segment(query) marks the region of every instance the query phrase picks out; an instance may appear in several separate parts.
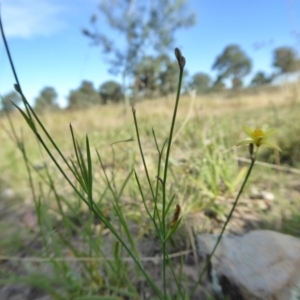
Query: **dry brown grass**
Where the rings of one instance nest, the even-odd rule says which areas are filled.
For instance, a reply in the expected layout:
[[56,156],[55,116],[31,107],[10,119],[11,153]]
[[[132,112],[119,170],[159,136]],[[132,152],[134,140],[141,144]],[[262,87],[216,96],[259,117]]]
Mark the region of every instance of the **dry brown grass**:
[[[102,151],[111,150],[109,145],[113,142],[136,136],[131,111],[126,111],[123,104],[117,105],[110,105],[94,107],[88,110],[70,111],[65,110],[40,116],[45,126],[63,152],[72,154],[72,142],[70,134],[69,125],[71,123],[79,139],[83,141],[86,133],[90,136],[91,144]],[[204,128],[212,126],[205,121],[210,119],[209,123],[215,122],[214,116],[229,118],[233,115],[259,108],[263,109],[272,105],[278,109],[282,106],[299,100],[299,94],[300,82],[276,88],[252,92],[245,92],[230,96],[223,94],[210,94],[196,97],[193,102],[189,96],[182,96],[178,110],[177,129],[191,120],[197,118],[208,124]],[[144,130],[159,129],[163,135],[167,134],[173,111],[174,97],[143,101],[135,104],[139,124]],[[14,187],[19,185],[25,187],[26,174],[22,157],[20,153],[3,128],[0,132],[0,170],[4,180],[11,183]],[[12,121],[18,133],[23,135],[27,151],[35,164],[41,164],[44,160],[41,156],[34,136],[19,113],[15,112],[11,115]],[[2,127],[9,129],[8,120],[2,116],[1,121]]]

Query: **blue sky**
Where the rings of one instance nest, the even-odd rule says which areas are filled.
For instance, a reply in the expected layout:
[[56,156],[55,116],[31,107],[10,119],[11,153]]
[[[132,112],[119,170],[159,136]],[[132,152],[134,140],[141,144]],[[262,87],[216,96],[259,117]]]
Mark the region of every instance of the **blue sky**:
[[[7,38],[23,90],[30,101],[37,97],[41,89],[46,86],[52,86],[58,91],[60,104],[64,105],[70,90],[78,88],[82,80],[88,80],[93,82],[97,89],[103,81],[110,79],[120,80],[107,72],[109,65],[106,64],[100,48],[90,46],[90,41],[81,34],[81,29],[88,26],[91,15],[97,10],[98,0],[0,0],[3,23]],[[200,71],[208,73],[214,78],[216,74],[210,69],[216,57],[220,54],[226,45],[234,43],[239,45],[252,60],[253,64],[252,74],[260,69],[267,72],[272,72],[272,51],[278,46],[292,46],[299,52],[300,48],[300,0],[190,0],[190,8],[197,14],[197,22],[195,26],[178,32],[176,36],[177,45],[182,51],[187,60],[186,67],[190,75]],[[0,47],[0,94],[4,95],[12,90],[14,82],[2,41]],[[109,28],[104,24],[99,24],[109,33]]]

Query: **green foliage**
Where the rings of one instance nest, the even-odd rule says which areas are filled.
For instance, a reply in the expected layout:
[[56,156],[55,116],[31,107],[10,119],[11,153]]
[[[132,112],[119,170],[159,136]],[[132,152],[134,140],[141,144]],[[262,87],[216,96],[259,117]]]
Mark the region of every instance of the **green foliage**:
[[160,61],[152,56],[146,56],[136,67],[135,74],[134,95],[141,95],[141,93],[144,97],[148,97],[152,98],[158,90],[158,84],[157,79],[158,75],[160,72]]
[[191,84],[191,88],[196,89],[197,93],[200,94],[208,92],[212,86],[212,82],[211,77],[207,74],[199,72],[193,75]]
[[232,89],[239,89],[243,87],[243,83],[241,79],[239,78],[233,78],[232,81]]
[[105,104],[109,101],[116,103],[117,103],[123,100],[124,98],[121,85],[115,81],[110,80],[105,82],[101,85],[99,90],[102,100],[103,104]]
[[282,220],[283,228],[282,227],[282,232],[287,234],[295,236],[299,238],[300,238],[300,219],[299,206],[297,207],[295,207],[295,211],[290,215],[292,216],[286,217],[284,216]]
[[[283,120],[282,122],[285,122],[284,130],[281,129],[278,135],[277,140],[277,144],[279,144],[283,151],[280,154],[280,162],[282,165],[286,165],[291,167],[298,168],[300,167],[300,139],[299,141],[300,123],[298,122],[299,108],[300,108],[299,104],[293,105],[291,111],[287,120]],[[264,160],[272,163],[276,162],[276,157],[279,154],[271,149],[266,149],[263,154]]]
[[147,56],[137,65],[135,73],[134,96],[142,96],[145,98],[153,98],[159,96],[163,96],[175,93],[177,88],[175,83],[178,76],[176,72],[178,67],[178,63],[176,61],[172,61],[167,55],[161,55],[156,58],[152,56]]
[[39,112],[52,111],[59,109],[57,102],[57,93],[54,88],[50,87],[45,87],[40,93],[40,95],[35,99],[35,103],[34,106],[35,110]]
[[[161,84],[160,92],[166,94],[176,91],[173,80],[174,76],[174,64],[168,62],[165,58],[161,61],[162,55],[166,55],[169,50],[174,47],[175,37],[175,33],[180,29],[192,26],[195,22],[195,14],[188,11],[187,0],[154,0],[150,2],[141,0],[136,1],[118,0],[114,1],[112,5],[110,0],[100,0],[99,10],[101,16],[104,16],[106,22],[110,27],[114,31],[121,37],[116,40],[112,40],[110,36],[97,27],[96,23],[98,18],[97,14],[93,15],[91,19],[91,29],[83,29],[83,34],[87,36],[95,45],[99,45],[108,59],[110,66],[109,71],[113,74],[121,74],[123,79],[123,90],[132,84],[125,80],[133,80],[135,93],[144,88],[143,94],[147,95],[153,95],[157,84]],[[169,69],[162,73],[156,69],[158,61],[162,64],[167,65]],[[158,76],[161,82],[156,82]],[[143,84],[143,80],[148,82]],[[151,53],[151,57],[147,56]]]
[[87,108],[93,105],[101,104],[102,102],[101,98],[99,94],[95,89],[92,82],[87,81],[83,81],[81,85],[77,90],[71,91],[69,96],[68,99],[68,108],[72,109],[76,109]]
[[299,59],[295,50],[289,47],[281,47],[274,50],[273,66],[277,68],[278,69],[280,74],[284,74],[296,72],[299,68],[300,67],[299,63]]
[[[177,62],[172,60],[167,55],[163,55],[158,57],[158,59],[160,62],[160,71],[158,77],[160,95],[164,95],[175,94],[177,90],[177,84],[178,76],[177,71],[178,67]],[[183,72],[184,76],[186,76],[187,72],[185,71]]]
[[268,84],[272,81],[272,77],[267,77],[267,76],[264,72],[260,71],[258,71],[254,76],[252,80],[250,85],[253,86],[260,86]]
[[16,109],[17,108],[13,105],[19,105],[21,101],[21,97],[20,96],[17,92],[13,91],[1,97],[1,101],[2,111],[9,112],[10,112]]
[[228,45],[223,51],[216,59],[212,67],[213,70],[217,70],[219,74],[218,75],[218,79],[221,80],[227,78],[232,78],[232,87],[235,88],[235,83],[236,79],[242,80],[242,78],[248,74],[251,70],[251,60],[247,56],[240,48],[238,45]]
[[222,79],[219,76],[215,82],[214,82],[212,87],[212,91],[216,92],[220,92],[225,90],[226,88],[226,86]]

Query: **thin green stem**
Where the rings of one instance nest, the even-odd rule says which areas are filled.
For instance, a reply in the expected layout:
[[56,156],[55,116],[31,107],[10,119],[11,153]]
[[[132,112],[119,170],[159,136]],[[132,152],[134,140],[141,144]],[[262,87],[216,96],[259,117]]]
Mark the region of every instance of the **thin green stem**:
[[[160,149],[159,149],[156,137],[154,130],[152,130],[154,139],[159,156],[157,166],[157,177],[155,193],[154,206],[153,218],[156,219],[156,215],[157,217],[160,228],[162,228],[162,222],[161,217],[159,213],[158,205],[158,199],[160,182],[159,178],[160,178],[161,169],[161,165],[163,154],[164,149],[167,142],[167,140],[166,139],[160,151]],[[162,238],[161,240],[163,240]]]
[[179,79],[175,104],[172,121],[169,135],[168,139],[168,143],[166,153],[163,182],[163,199],[162,208],[162,235],[163,239],[162,241],[163,263],[163,284],[164,294],[166,298],[166,267],[167,263],[166,246],[166,203],[167,199],[166,190],[166,186],[168,170],[169,159],[172,142],[172,139],[174,131],[175,124],[177,113],[179,103],[181,87],[183,75],[183,68],[180,68]]
[[[172,142],[172,140],[175,124],[177,113],[179,102],[181,88],[183,73],[183,69],[180,69],[179,80],[175,105],[174,110],[171,126],[168,140],[168,144],[167,146],[165,164],[163,182],[164,182],[163,189],[163,212],[164,214],[166,202],[166,185],[168,170],[169,159]],[[165,223],[165,217],[163,214],[163,226],[164,232],[164,234],[166,230]]]
[[133,114],[135,127],[137,136],[138,144],[141,156],[143,163],[143,164],[145,171],[148,183],[149,186],[151,191],[152,197],[154,200],[155,198],[155,197],[153,189],[150,178],[148,170],[145,159],[140,139],[139,129],[137,120],[136,115],[136,111],[134,107],[132,108],[132,112]]
[[238,193],[230,212],[224,224],[220,234],[214,247],[211,253],[208,258],[205,266],[202,271],[196,284],[191,294],[191,297],[193,297],[197,287],[201,282],[203,277],[209,266],[211,262],[211,258],[212,258],[222,238],[225,230],[232,216],[237,204],[239,199],[248,180],[255,163],[255,156],[251,156],[251,163],[248,170],[242,185]]
[[158,226],[156,221],[155,218],[155,213],[153,216],[149,210],[148,206],[147,206],[145,197],[139,180],[138,176],[136,172],[134,172],[136,180],[143,203],[147,213],[152,222],[153,222],[156,232],[160,239],[162,239],[160,229],[159,231],[159,226]]
[[[118,201],[115,199],[116,204],[115,209],[116,213],[119,213],[118,216],[127,234],[130,243],[133,249],[133,251],[130,249],[124,239],[123,240],[114,227],[103,215],[97,206],[94,205],[90,208],[102,221],[111,232],[117,239],[125,249],[132,258],[137,266],[140,270],[156,294],[160,299],[166,299],[162,295],[161,291],[159,290],[157,286],[144,268],[142,264],[137,250],[133,241],[126,222],[123,218],[122,211],[118,205]],[[107,176],[104,166],[98,151],[96,151],[100,164],[104,173],[105,178],[108,186],[114,197],[116,196]]]

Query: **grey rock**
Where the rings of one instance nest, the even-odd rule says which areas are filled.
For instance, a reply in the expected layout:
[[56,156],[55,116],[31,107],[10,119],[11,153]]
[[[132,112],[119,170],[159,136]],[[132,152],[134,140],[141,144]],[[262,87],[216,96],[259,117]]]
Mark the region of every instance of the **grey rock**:
[[[222,294],[230,299],[239,300],[295,300],[300,299],[300,240],[294,237],[276,232],[267,230],[255,230],[241,236],[225,235],[221,241],[211,261],[210,275],[216,294]],[[202,234],[198,234],[197,239],[200,257],[207,257],[211,252],[217,240],[218,235]]]
[[15,192],[11,189],[9,188],[5,188],[7,189],[2,190],[0,195],[0,199],[6,200],[10,200],[11,199],[15,196]]

